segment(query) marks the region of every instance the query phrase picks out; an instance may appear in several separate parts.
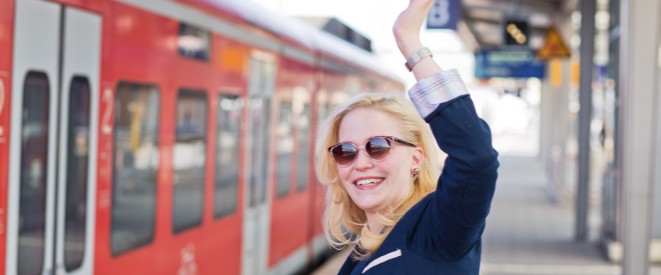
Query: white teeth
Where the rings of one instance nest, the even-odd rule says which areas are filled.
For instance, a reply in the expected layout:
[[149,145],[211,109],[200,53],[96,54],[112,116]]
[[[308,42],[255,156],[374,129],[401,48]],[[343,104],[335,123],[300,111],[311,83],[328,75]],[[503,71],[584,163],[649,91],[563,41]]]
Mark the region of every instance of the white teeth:
[[383,181],[383,179],[379,179],[373,178],[374,179],[370,179],[360,180],[355,183],[355,184],[359,186],[369,186],[377,184]]

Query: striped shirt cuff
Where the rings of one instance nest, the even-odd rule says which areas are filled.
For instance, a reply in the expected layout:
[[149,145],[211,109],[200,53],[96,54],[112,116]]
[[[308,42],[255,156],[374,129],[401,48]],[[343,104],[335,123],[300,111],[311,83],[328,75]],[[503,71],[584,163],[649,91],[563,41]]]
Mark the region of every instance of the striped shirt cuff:
[[435,110],[439,105],[462,95],[468,94],[467,88],[461,79],[456,69],[446,71],[442,71],[419,81],[408,91],[409,97],[422,117],[425,118]]

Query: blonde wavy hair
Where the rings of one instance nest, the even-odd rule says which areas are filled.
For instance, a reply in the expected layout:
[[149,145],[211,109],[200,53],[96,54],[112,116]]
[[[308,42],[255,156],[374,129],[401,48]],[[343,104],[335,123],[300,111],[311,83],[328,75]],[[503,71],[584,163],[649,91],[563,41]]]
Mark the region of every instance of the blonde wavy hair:
[[[355,243],[360,247],[354,255],[359,260],[368,257],[378,249],[393,227],[409,209],[428,194],[435,190],[437,180],[440,173],[440,167],[439,150],[429,126],[420,116],[411,102],[400,94],[388,93],[375,93],[371,92],[356,95],[345,103],[335,108],[319,127],[318,136],[315,152],[315,164],[317,177],[323,185],[327,186],[326,201],[326,207],[323,219],[323,226],[325,234],[331,246],[337,249]],[[339,127],[346,114],[358,108],[369,108],[381,111],[390,115],[405,136],[399,137],[418,146],[423,150],[424,156],[418,175],[413,177],[413,187],[404,199],[391,207],[386,213],[381,213],[378,217],[379,222],[385,226],[385,230],[379,234],[373,233],[368,229],[365,212],[352,201],[342,184],[336,164],[326,148],[338,143]]]

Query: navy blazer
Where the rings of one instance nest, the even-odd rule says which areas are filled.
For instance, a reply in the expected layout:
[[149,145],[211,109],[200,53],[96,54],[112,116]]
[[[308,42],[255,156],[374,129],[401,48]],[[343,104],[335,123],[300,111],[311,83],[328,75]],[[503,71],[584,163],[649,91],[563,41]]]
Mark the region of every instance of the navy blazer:
[[468,95],[462,95],[449,101],[441,103],[426,118],[440,147],[448,155],[437,185],[437,190],[424,198],[409,210],[398,222],[375,253],[366,261],[356,261],[350,255],[340,270],[340,274],[479,274],[481,251],[481,237],[494,192],[498,168],[497,153],[492,147],[490,131],[486,123],[477,116],[473,103]]

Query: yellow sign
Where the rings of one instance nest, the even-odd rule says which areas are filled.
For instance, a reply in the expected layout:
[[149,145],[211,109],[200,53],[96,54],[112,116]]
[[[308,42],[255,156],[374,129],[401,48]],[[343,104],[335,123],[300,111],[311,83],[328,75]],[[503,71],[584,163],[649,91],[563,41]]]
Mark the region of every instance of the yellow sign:
[[562,84],[562,62],[560,59],[554,58],[549,62],[550,76],[550,82],[553,88],[560,88]]
[[562,58],[566,58],[570,57],[571,53],[558,32],[555,27],[551,27],[548,32],[546,38],[544,45],[538,50],[537,55],[537,59]]

